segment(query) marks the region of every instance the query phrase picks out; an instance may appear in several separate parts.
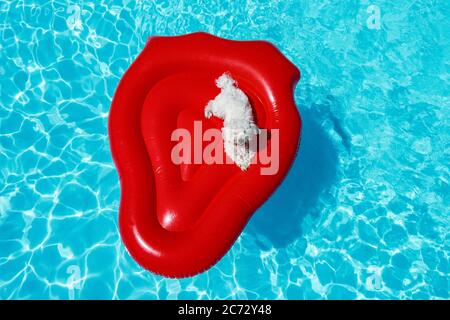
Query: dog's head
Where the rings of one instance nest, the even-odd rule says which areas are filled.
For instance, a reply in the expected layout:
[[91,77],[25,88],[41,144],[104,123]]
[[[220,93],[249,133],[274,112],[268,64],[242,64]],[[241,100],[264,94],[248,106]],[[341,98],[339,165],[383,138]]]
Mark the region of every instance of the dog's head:
[[223,89],[228,89],[233,87],[236,85],[236,81],[233,79],[229,73],[225,73],[220,76],[220,77],[216,79],[216,84],[218,88]]

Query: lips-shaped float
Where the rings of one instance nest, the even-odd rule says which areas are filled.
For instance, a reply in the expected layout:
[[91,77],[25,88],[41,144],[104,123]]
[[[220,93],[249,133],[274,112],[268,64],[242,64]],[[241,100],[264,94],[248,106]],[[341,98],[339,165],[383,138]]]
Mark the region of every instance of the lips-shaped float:
[[[237,238],[252,214],[271,194],[282,181],[295,157],[300,137],[301,121],[293,99],[293,90],[300,76],[299,70],[270,43],[262,41],[235,41],[223,39],[204,33],[194,33],[186,35],[171,37],[151,37],[143,51],[122,78],[113,99],[109,119],[109,133],[112,154],[119,173],[121,185],[121,199],[119,221],[121,236],[129,252],[140,265],[155,273],[170,277],[192,276],[209,268],[223,256]],[[279,129],[279,162],[278,171],[271,175],[261,174],[262,163],[251,164],[247,171],[242,171],[234,164],[210,164],[176,165],[171,159],[171,151],[176,142],[172,141],[171,134],[176,128],[184,128],[194,133],[193,120],[202,121],[203,128],[221,128],[221,121],[204,119],[204,106],[220,92],[213,81],[224,72],[229,72],[249,98],[258,128]]]

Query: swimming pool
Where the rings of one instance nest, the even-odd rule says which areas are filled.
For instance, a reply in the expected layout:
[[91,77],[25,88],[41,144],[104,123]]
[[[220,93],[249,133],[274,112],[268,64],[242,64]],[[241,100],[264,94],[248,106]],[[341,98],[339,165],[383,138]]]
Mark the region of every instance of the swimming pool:
[[[314,2],[310,1],[236,1],[232,3],[193,1],[115,1],[99,4],[62,0],[41,2],[5,1],[0,6],[0,298],[121,299],[207,299],[211,298],[242,299],[349,299],[366,298],[389,299],[448,299],[450,276],[449,188],[450,88],[450,14],[450,3],[443,1],[397,1],[393,4],[381,1]],[[210,270],[192,278],[177,280],[156,276],[140,268],[126,252],[118,233],[117,220],[120,192],[117,174],[111,158],[107,133],[107,118],[112,96],[123,73],[143,47],[149,35],[175,35],[200,30],[233,39],[265,39],[272,42],[302,70],[302,76],[295,97],[303,119],[303,133],[299,155],[290,173],[280,188],[255,214],[238,240],[226,256]]]

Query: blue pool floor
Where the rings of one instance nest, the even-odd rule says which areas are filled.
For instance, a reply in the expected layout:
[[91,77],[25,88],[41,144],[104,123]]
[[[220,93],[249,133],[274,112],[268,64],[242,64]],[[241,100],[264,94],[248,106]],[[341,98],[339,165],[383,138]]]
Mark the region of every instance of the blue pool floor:
[[[221,299],[448,299],[450,276],[449,184],[450,98],[450,3],[445,1],[303,1],[200,1],[123,1],[99,2],[59,0],[42,2],[8,0],[0,5],[0,299],[177,299]],[[295,98],[303,120],[303,131],[299,154],[286,180],[270,199],[257,211],[236,243],[221,261],[205,273],[186,279],[166,279],[143,270],[128,254],[119,236],[117,222],[120,193],[118,178],[109,149],[107,122],[111,100],[120,78],[144,46],[148,36],[182,34],[200,30],[231,39],[264,39],[272,42],[302,70],[302,78],[295,91]]]

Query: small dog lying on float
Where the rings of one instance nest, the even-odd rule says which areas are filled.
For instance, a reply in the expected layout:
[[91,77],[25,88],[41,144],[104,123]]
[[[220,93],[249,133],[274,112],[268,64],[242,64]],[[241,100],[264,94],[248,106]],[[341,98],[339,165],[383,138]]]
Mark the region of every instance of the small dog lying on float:
[[225,73],[216,79],[216,86],[222,90],[213,100],[209,101],[204,111],[205,117],[209,119],[214,115],[224,121],[224,127],[221,129],[224,142],[224,149],[226,154],[244,171],[249,167],[256,151],[254,147],[253,149],[250,142],[261,132],[254,122],[252,110],[249,100],[245,93],[237,87],[236,81],[227,73]]

